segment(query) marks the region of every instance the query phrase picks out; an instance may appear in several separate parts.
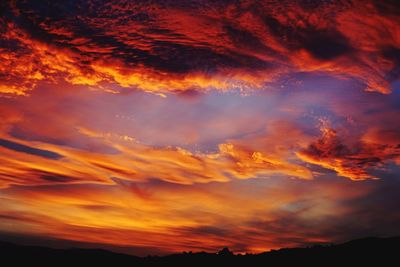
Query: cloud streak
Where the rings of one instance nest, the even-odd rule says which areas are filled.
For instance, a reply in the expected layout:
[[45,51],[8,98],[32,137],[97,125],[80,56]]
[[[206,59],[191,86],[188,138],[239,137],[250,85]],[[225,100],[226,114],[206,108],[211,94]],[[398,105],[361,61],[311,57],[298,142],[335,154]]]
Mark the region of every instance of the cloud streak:
[[14,142],[8,140],[2,139],[0,139],[0,146],[19,152],[26,153],[32,155],[36,155],[44,158],[53,159],[58,159],[62,158],[62,156],[58,154],[51,151],[38,149]]

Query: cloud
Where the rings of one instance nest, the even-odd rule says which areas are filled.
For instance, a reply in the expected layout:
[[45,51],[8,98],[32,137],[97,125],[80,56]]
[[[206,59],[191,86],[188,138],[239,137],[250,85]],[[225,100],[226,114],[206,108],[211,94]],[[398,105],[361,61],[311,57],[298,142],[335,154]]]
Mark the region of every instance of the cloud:
[[18,143],[8,140],[4,139],[0,139],[0,146],[19,152],[25,153],[38,156],[45,158],[57,160],[62,158],[62,155],[56,153],[51,151],[35,148]]
[[[399,111],[400,95],[395,87],[399,78],[399,11],[396,1],[142,1],[94,1],[44,2],[39,6],[35,1],[3,1],[0,5],[0,227],[3,232],[48,236],[55,239],[99,244],[103,247],[131,247],[138,251],[173,252],[185,250],[217,250],[228,245],[238,252],[259,252],[272,248],[349,239],[374,234],[388,235],[397,234],[398,178],[400,159]],[[359,217],[367,222],[360,226]]]
[[[6,189],[1,191],[3,206],[1,214],[10,215],[0,219],[0,226],[7,225],[7,221],[14,220],[19,225],[27,226],[10,229],[2,228],[14,233],[23,230],[25,235],[37,233],[59,239],[102,244],[102,247],[116,246],[135,247],[145,247],[150,251],[179,252],[185,250],[198,250],[214,251],[224,246],[228,246],[238,252],[261,252],[269,249],[287,246],[302,246],[317,242],[338,242],[362,236],[371,231],[382,234],[382,225],[389,227],[391,233],[396,234],[395,222],[399,221],[398,214],[390,212],[397,202],[397,185],[393,188],[393,181],[385,181],[378,188],[372,183],[354,183],[348,180],[327,178],[311,181],[280,178],[272,181],[260,179],[248,180],[238,180],[231,183],[216,183],[185,185],[154,180],[146,182],[105,185],[84,184],[79,186],[70,185],[28,186],[20,186]],[[361,226],[355,214],[361,215],[368,223]],[[377,213],[367,211],[371,204],[374,209],[382,209]],[[390,194],[381,194],[390,188]],[[19,211],[9,213],[10,209]],[[380,216],[385,212],[386,216]]]
[[[298,152],[297,154],[303,161],[322,166],[322,167],[336,171],[341,176],[347,177],[353,180],[360,180],[376,178],[370,171],[372,169],[383,168],[385,162],[390,161],[397,161],[400,154],[398,139],[398,132],[383,132],[379,139],[384,143],[374,141],[373,137],[376,133],[372,130],[361,140],[349,145],[342,141],[335,130],[322,126],[321,129],[322,135],[319,139],[312,143],[305,149]],[[396,138],[391,141],[390,138]]]
[[[47,156],[43,156],[47,150],[31,151],[25,152],[36,156],[39,152],[44,160],[26,157],[19,157],[10,152],[11,160],[4,158],[0,159],[3,165],[0,169],[0,174],[7,179],[3,179],[3,186],[10,184],[15,184],[29,185],[36,184],[76,182],[113,183],[111,178],[115,177],[135,181],[144,181],[155,178],[171,182],[187,184],[198,183],[207,183],[213,181],[228,181],[232,179],[248,179],[258,176],[287,175],[304,179],[312,178],[311,172],[306,168],[300,165],[287,162],[284,158],[276,156],[269,156],[242,145],[235,145],[231,143],[220,144],[217,153],[194,153],[181,148],[153,148],[129,141],[122,140],[112,146],[120,152],[116,154],[104,154],[66,149],[61,150],[55,146],[47,145],[54,150],[62,153],[65,159],[54,164],[49,161]],[[107,136],[104,142],[109,142]],[[54,155],[59,155],[53,151]]]
[[33,3],[13,2],[6,4],[0,34],[2,40],[1,73],[4,78],[0,87],[2,93],[8,95],[24,95],[34,88],[39,81],[57,83],[64,80],[71,84],[92,86],[111,92],[117,92],[121,90],[109,85],[115,84],[121,87],[134,88],[161,94],[189,90],[207,90],[211,88],[223,90],[258,88],[293,71],[326,72],[339,77],[353,78],[364,84],[366,90],[387,93],[391,92],[390,83],[398,77],[398,53],[400,42],[397,37],[399,29],[398,14],[389,11],[395,9],[394,4],[379,5],[372,1],[330,2],[310,7],[302,1],[276,3],[243,1],[232,3],[215,3],[199,1],[177,5],[173,3],[153,2],[138,3],[100,2],[92,1],[71,3],[69,8],[63,8],[49,1],[41,9]]
[[[296,158],[294,151],[306,145],[308,138],[300,126],[285,120],[273,121],[274,111],[267,118],[260,115],[271,109],[258,95],[243,101],[242,96],[217,95],[205,96],[195,102],[179,97],[163,99],[156,96],[139,93],[128,95],[109,95],[103,92],[74,91],[73,87],[61,87],[56,90],[51,87],[43,87],[25,98],[2,100],[4,111],[0,110],[9,120],[3,121],[2,126],[4,139],[8,139],[26,146],[32,146],[61,155],[60,159],[54,162],[48,158],[6,149],[2,152],[0,173],[3,178],[0,186],[5,187],[12,185],[36,185],[70,183],[77,184],[90,182],[95,183],[113,184],[116,178],[132,181],[143,181],[155,179],[184,184],[205,183],[215,181],[226,182],[236,179],[245,179],[286,175],[303,179],[311,179],[314,174]],[[227,106],[221,105],[225,100],[233,101]],[[284,140],[280,138],[283,133],[288,137]],[[194,139],[188,134],[195,133]],[[265,129],[268,120],[270,125]]]
[[[63,157],[56,161],[34,155],[3,148],[0,171],[3,178],[1,186],[6,187],[15,184],[24,185],[100,183],[113,184],[116,178],[132,181],[144,181],[155,179],[184,184],[218,182],[227,182],[237,179],[268,178],[278,176],[287,176],[303,179],[312,179],[329,170],[333,170],[343,177],[360,180],[377,177],[373,171],[387,167],[391,162],[398,163],[398,132],[395,117],[398,108],[395,95],[369,95],[352,88],[352,83],[336,82],[334,78],[310,77],[300,79],[300,86],[293,85],[270,92],[258,92],[248,96],[214,93],[198,96],[194,100],[172,95],[166,99],[142,92],[115,95],[100,91],[87,91],[65,85],[56,89],[50,86],[43,86],[29,97],[2,99],[1,113],[7,119],[2,122],[3,139],[55,153]],[[322,136],[315,132],[317,120],[328,116],[334,125],[322,129]],[[324,169],[318,169],[313,165],[319,165]]]

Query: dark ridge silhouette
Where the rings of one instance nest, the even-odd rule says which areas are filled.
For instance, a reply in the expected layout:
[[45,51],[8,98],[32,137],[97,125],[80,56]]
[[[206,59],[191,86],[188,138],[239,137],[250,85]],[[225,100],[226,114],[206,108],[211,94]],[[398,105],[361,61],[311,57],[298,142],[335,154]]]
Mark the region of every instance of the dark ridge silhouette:
[[100,249],[57,249],[35,246],[24,246],[0,241],[0,254],[1,260],[9,265],[25,264],[43,266],[63,266],[87,264],[91,266],[185,266],[204,266],[208,264],[250,266],[286,266],[307,264],[305,266],[330,266],[335,265],[346,266],[350,263],[360,266],[364,264],[383,266],[399,266],[398,259],[400,251],[400,237],[393,237],[389,238],[367,238],[355,240],[336,245],[320,245],[304,248],[285,248],[257,254],[233,254],[227,247],[216,253],[197,252],[199,253],[187,252],[165,256],[156,256],[140,257],[116,253]]

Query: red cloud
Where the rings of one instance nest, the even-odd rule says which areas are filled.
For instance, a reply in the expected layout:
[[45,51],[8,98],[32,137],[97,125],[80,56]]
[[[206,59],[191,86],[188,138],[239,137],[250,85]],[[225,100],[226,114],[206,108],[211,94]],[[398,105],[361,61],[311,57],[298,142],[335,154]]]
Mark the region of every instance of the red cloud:
[[322,166],[322,167],[336,171],[341,176],[349,178],[353,180],[361,180],[375,178],[369,171],[383,166],[384,163],[391,160],[398,161],[400,152],[398,132],[387,133],[383,132],[378,138],[374,129],[370,132],[361,140],[349,145],[340,139],[336,131],[329,128],[321,127],[322,136],[317,140],[312,143],[305,149],[298,152],[297,154],[303,161]]
[[0,37],[3,41],[1,46],[0,71],[3,77],[0,87],[2,94],[25,94],[34,87],[38,80],[53,82],[64,80],[70,83],[87,85],[115,92],[105,85],[114,83],[124,87],[132,87],[158,93],[187,90],[215,88],[223,90],[253,88],[258,88],[280,76],[299,71],[314,72],[327,72],[340,77],[354,78],[365,85],[366,90],[387,93],[391,91],[390,82],[398,77],[400,38],[399,14],[389,12],[397,6],[375,4],[369,1],[336,2],[305,5],[302,1],[287,3],[276,3],[244,1],[233,3],[209,3],[201,1],[186,5],[164,4],[155,2],[138,4],[133,2],[121,5],[113,1],[98,5],[75,2],[71,8],[61,9],[55,4],[48,3],[46,10],[53,11],[48,15],[34,5],[22,2],[10,3],[2,20]]

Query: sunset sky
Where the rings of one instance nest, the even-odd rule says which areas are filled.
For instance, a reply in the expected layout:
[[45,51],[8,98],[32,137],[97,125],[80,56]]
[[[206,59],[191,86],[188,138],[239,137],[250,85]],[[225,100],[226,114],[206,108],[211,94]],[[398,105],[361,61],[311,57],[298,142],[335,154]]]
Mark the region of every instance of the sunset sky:
[[400,234],[400,2],[373,0],[212,1],[192,0],[129,1],[125,0],[28,1],[11,0],[0,3],[0,240],[55,246],[99,247],[141,255],[203,250],[213,252],[227,246],[236,252],[258,252],[284,247],[304,246],[308,244],[338,242],[369,236],[391,236]]

